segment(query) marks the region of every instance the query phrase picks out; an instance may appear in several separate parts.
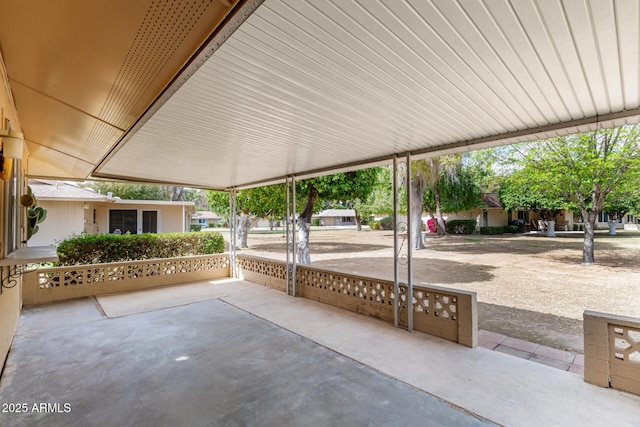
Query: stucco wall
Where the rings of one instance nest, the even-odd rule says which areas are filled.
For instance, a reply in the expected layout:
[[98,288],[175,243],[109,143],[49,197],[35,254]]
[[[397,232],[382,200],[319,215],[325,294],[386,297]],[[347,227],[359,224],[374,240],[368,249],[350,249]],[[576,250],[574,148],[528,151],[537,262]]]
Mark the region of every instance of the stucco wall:
[[40,246],[53,244],[73,235],[79,235],[84,231],[85,227],[84,218],[85,212],[82,202],[60,201],[39,201],[38,204],[47,210],[47,219],[39,225],[39,230],[28,242],[29,246]]
[[[3,365],[10,348],[18,323],[22,303],[21,300],[21,283],[12,289],[5,289],[0,297],[0,369]],[[0,124],[4,126],[5,119],[9,119],[14,126],[14,130],[18,131],[22,130],[17,127],[19,122],[15,116],[6,82],[6,76],[3,65],[0,69]],[[4,198],[6,183],[0,179],[0,223],[0,257],[4,257],[5,247],[5,226],[7,214]],[[24,240],[24,231],[23,227],[25,220],[26,214],[20,215],[19,240]],[[0,270],[0,274],[4,277],[8,274],[8,268],[3,266]],[[21,182],[24,176],[23,170],[20,170]],[[23,159],[22,166],[26,163]]]
[[474,208],[473,210],[456,213],[446,213],[447,220],[462,219],[469,219],[478,220],[478,227],[487,226],[503,226],[508,224],[507,212],[501,209],[487,209],[487,218],[488,224],[483,224],[483,210],[479,208]]
[[180,232],[184,231],[182,228],[183,220],[182,213],[183,211],[182,206],[162,206],[162,232]]
[[158,211],[158,233],[179,232],[185,231],[183,228],[183,205],[150,205],[128,204],[101,203],[95,205],[96,215],[95,234],[103,234],[109,232],[109,210],[115,209],[118,210],[138,210],[138,233],[142,233],[142,211]]

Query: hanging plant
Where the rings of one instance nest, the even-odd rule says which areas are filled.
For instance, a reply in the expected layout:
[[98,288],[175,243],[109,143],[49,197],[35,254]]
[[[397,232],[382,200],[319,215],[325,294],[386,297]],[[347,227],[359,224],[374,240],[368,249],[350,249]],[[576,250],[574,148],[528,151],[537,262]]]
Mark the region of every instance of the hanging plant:
[[27,241],[39,230],[38,224],[42,223],[46,218],[47,210],[37,205],[37,198],[33,195],[31,187],[27,187],[27,194],[21,196],[20,200],[21,204],[27,208]]

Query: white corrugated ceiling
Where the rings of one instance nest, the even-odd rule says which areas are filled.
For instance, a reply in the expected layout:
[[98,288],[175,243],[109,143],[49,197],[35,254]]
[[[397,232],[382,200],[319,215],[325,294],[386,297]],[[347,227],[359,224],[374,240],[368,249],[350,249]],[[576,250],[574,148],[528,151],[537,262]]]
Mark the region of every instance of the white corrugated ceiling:
[[93,172],[97,176],[156,182],[171,182],[206,188],[227,188],[271,181],[289,175],[301,175],[383,159],[407,152],[423,155],[482,147],[605,126],[639,122],[640,109],[639,65],[640,5],[637,0],[266,0],[210,58],[188,79],[184,79],[134,126]]

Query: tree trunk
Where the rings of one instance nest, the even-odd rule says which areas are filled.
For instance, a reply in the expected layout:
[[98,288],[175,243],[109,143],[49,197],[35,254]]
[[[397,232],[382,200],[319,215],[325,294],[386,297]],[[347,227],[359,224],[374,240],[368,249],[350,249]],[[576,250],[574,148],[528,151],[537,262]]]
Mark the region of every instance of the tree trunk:
[[583,211],[583,218],[585,218],[585,230],[584,235],[583,254],[582,261],[583,265],[591,265],[595,263],[594,250],[594,238],[595,224],[597,217],[597,213]]
[[437,225],[437,229],[438,235],[446,235],[446,226],[444,221],[440,196],[437,187],[434,192],[434,197],[436,205]]
[[249,214],[247,212],[243,212],[242,216],[240,217],[237,232],[238,239],[240,243],[239,246],[241,248],[248,248],[247,239],[248,231],[250,224]]
[[311,218],[313,213],[313,207],[315,199],[319,192],[312,186],[310,189],[305,206],[298,219],[299,223],[299,231],[297,249],[298,247],[298,263],[304,265],[311,265],[310,254],[309,239]]
[[299,228],[298,255],[298,263],[302,265],[310,265],[311,263],[310,254],[309,239],[310,223],[306,222],[301,219],[299,224]]
[[411,244],[413,249],[424,249],[424,245],[422,241],[421,230],[422,232],[422,219],[424,191],[425,183],[424,179],[417,178],[411,181],[411,202],[410,211],[412,228],[411,232],[412,236]]
[[358,211],[356,209],[355,212],[355,217],[357,229],[357,231],[362,231],[361,218],[361,217]]

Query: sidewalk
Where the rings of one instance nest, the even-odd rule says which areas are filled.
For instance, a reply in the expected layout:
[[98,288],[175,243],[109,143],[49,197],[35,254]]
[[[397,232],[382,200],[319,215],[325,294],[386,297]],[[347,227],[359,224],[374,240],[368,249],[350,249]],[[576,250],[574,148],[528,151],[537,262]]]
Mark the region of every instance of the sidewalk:
[[569,352],[529,342],[497,333],[484,330],[478,330],[478,345],[486,348],[539,363],[583,376],[584,374],[584,355]]
[[372,368],[496,423],[511,426],[598,426],[609,425],[637,427],[640,423],[640,397],[611,389],[605,389],[585,383],[582,376],[479,346],[472,349],[421,333],[408,333],[383,322],[301,298],[291,298],[281,292],[265,288],[259,296],[246,294],[231,295],[222,300],[268,321],[298,334]]

